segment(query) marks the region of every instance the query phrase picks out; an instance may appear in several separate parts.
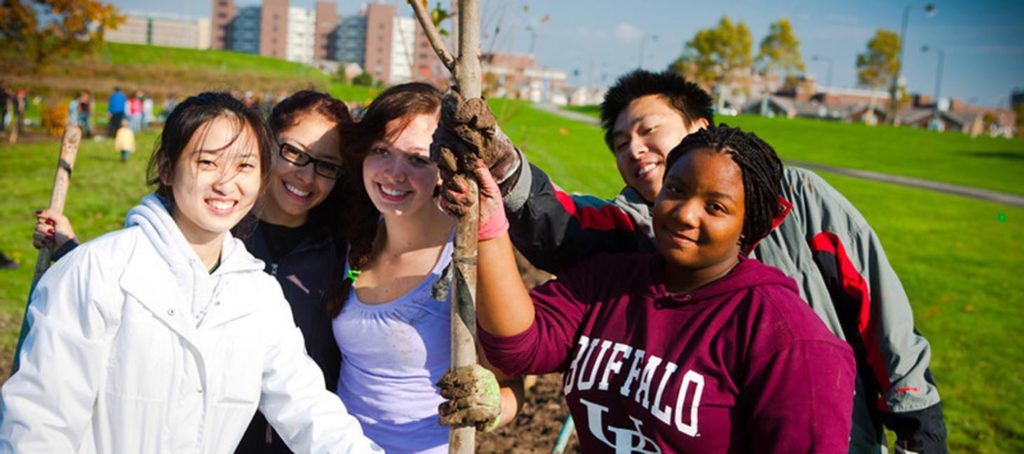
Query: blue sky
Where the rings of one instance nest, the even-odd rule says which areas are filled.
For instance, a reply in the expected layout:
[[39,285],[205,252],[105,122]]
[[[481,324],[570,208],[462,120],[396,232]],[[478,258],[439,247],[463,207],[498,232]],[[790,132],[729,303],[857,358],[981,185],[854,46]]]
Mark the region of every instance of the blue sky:
[[[545,1],[483,0],[484,33],[491,36],[483,42],[485,50],[528,53],[532,36],[527,27],[534,29],[534,50],[541,65],[580,73],[570,81],[578,85],[588,83],[606,85],[619,75],[639,65],[641,44],[644,48],[643,67],[650,69],[664,69],[682,50],[684,44],[699,29],[714,26],[723,15],[748,24],[756,45],[768,30],[768,24],[783,16],[791,19],[809,72],[815,73],[821,83],[826,83],[827,62],[809,60],[813,54],[833,60],[832,85],[847,88],[856,85],[855,59],[878,28],[886,28],[898,32],[904,6],[911,2],[876,0],[845,1],[829,0],[769,0],[671,1],[551,0]],[[922,5],[910,11],[904,71],[911,92],[934,93],[938,55],[919,51],[923,44],[946,51],[941,96],[952,96],[972,103],[1004,107],[1013,88],[1024,89],[1024,2],[1013,0],[938,0],[938,14],[928,18]],[[195,16],[210,16],[210,0],[108,0],[124,10],[163,12]],[[354,14],[364,2],[338,1],[341,14]],[[314,0],[291,0],[294,6],[311,7]],[[398,5],[403,14],[410,10],[405,1],[384,1]],[[259,0],[236,0],[238,4],[258,4]]]

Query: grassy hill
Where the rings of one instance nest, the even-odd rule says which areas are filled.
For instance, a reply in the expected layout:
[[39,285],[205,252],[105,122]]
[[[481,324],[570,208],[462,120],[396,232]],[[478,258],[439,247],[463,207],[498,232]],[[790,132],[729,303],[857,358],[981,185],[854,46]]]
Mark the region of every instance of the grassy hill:
[[[4,78],[11,87],[26,87],[32,97],[38,97],[39,102],[66,102],[82,90],[91,90],[96,101],[96,120],[105,124],[106,100],[116,85],[129,93],[139,89],[156,100],[158,107],[168,97],[180,97],[208,90],[228,90],[240,93],[251,90],[260,100],[268,93],[274,98],[306,87],[328,92],[346,101],[365,102],[375,96],[377,89],[343,84],[319,69],[298,63],[256,55],[228,51],[184,49],[154,46],[114,43],[108,43],[95,55],[71,57],[54,65],[42,74],[35,76],[10,76]],[[30,105],[29,117],[38,122],[40,105]]]

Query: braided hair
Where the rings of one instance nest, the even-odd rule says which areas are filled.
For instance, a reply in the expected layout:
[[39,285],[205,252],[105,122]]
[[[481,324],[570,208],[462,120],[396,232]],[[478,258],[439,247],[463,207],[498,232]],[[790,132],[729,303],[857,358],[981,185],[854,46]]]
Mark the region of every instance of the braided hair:
[[677,146],[671,151],[666,160],[666,169],[670,169],[683,156],[689,152],[699,149],[709,149],[717,153],[727,153],[741,170],[744,188],[745,209],[744,220],[740,245],[744,254],[748,254],[760,240],[769,234],[773,226],[773,221],[782,213],[783,208],[780,204],[783,166],[774,149],[754,134],[723,124],[716,127],[712,126],[690,134]]

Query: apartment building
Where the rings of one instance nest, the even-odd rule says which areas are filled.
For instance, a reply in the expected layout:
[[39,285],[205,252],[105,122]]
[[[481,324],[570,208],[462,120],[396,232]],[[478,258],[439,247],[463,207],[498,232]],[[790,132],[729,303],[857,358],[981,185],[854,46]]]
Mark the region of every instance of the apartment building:
[[287,19],[285,42],[285,59],[308,64],[312,64],[314,60],[316,36],[316,16],[314,10],[295,7],[289,7]]
[[246,6],[237,9],[237,14],[231,26],[230,31],[225,33],[229,40],[228,45],[219,48],[254,54],[260,54],[260,38],[261,8],[258,6]]
[[211,47],[211,22],[208,18],[192,19],[164,14],[138,14],[128,13],[126,17],[126,21],[117,28],[106,31],[105,36],[106,40],[112,42],[153,45],[184,48],[207,49]]
[[211,31],[211,49],[230,49],[231,41],[231,26],[238,13],[233,0],[212,0]]
[[434,53],[422,29],[414,18],[400,14],[397,5],[376,3],[367,4],[358,15],[338,17],[336,2],[325,0],[317,1],[313,10],[290,6],[288,0],[262,0],[260,5],[237,6],[234,0],[213,0],[213,18],[210,22],[211,47],[263,55],[311,64],[317,61],[326,60],[357,64],[379,81],[389,84],[401,83],[412,80],[427,80],[443,86],[447,84],[447,74]]
[[335,51],[332,59],[340,62],[355,63],[365,68],[366,26],[367,26],[366,17],[362,15],[355,15],[342,18],[336,31],[333,35],[333,40],[335,44]]
[[336,45],[334,38],[334,31],[339,28],[339,20],[337,7],[336,3],[328,1],[317,1],[315,4],[315,29],[313,58],[316,60],[330,60],[332,56],[332,52]]

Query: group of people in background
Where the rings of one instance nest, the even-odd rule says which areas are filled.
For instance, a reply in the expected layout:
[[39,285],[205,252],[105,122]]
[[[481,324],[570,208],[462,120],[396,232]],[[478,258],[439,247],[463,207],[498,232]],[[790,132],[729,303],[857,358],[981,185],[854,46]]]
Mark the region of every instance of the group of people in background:
[[[896,452],[945,452],[945,430],[937,389],[928,369],[930,346],[914,329],[909,302],[871,227],[842,195],[810,171],[784,167],[772,147],[750,132],[714,123],[709,94],[675,74],[634,71],[615,82],[600,109],[605,137],[626,187],[613,201],[566,193],[503,134],[483,101],[444,94],[431,85],[413,82],[387,88],[355,120],[343,102],[323,93],[302,90],[276,103],[265,121],[247,101],[222,93],[199,93],[172,107],[148,167],[147,181],[155,190],[128,213],[125,228],[80,245],[69,220],[50,210],[38,210],[33,245],[54,248],[56,263],[33,291],[13,376],[1,389],[0,448],[54,452],[375,452],[448,452],[448,425],[469,425],[486,432],[514,420],[523,402],[523,374],[563,372],[564,392],[585,452],[885,452],[885,426],[897,433]],[[453,260],[473,260],[479,266],[477,328],[482,366],[450,369],[451,295],[441,283],[452,278]],[[452,258],[455,218],[474,202],[480,203],[479,258]],[[440,147],[481,156],[474,173],[482,188],[475,200],[460,178],[442,173],[433,158]],[[518,275],[512,247],[557,279],[528,291]]]
[[130,99],[119,87],[115,87],[109,99],[107,108],[109,120],[107,133],[108,137],[114,137],[117,129],[121,127],[122,120],[127,120],[132,131],[137,132],[149,126],[156,118],[154,114],[154,101],[149,97],[145,96],[141,90],[136,90]]

